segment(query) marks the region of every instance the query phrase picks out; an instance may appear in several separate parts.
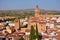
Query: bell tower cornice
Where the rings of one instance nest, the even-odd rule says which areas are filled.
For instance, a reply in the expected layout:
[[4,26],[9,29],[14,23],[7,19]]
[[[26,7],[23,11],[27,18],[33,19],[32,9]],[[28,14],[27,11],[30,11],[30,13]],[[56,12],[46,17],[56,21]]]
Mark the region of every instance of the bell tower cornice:
[[39,16],[40,10],[38,6],[39,5],[36,5],[35,12],[35,17]]

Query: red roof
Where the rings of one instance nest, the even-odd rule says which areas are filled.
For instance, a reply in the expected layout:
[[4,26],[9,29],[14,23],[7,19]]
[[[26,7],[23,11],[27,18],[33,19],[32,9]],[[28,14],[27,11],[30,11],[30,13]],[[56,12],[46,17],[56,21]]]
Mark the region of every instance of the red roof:
[[44,35],[43,37],[42,35],[42,39],[46,38],[50,38],[49,37]]
[[0,29],[1,30],[4,28],[1,26]]
[[26,29],[25,32],[30,32],[30,29]]

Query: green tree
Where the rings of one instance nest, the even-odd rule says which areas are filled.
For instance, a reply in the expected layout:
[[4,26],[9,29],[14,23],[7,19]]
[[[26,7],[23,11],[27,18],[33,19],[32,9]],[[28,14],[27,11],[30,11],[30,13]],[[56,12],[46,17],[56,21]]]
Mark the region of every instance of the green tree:
[[35,37],[35,31],[33,26],[31,26],[30,36],[30,40],[33,40]]
[[22,37],[20,38],[18,39],[20,40],[24,40],[24,38]]
[[37,23],[36,25],[36,38],[39,40],[39,37],[38,30]]
[[9,26],[9,23],[6,23],[5,26]]

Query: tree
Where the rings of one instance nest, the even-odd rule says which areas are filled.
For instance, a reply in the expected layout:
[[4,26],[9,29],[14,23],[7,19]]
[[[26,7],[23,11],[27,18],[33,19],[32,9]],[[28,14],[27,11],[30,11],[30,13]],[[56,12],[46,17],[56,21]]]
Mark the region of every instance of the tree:
[[9,26],[9,23],[6,23],[5,26]]
[[20,38],[18,39],[20,40],[24,40],[24,38],[22,37]]
[[37,23],[36,25],[36,38],[39,40],[39,37],[38,30]]
[[35,31],[33,26],[31,26],[30,36],[30,40],[33,40],[35,37]]

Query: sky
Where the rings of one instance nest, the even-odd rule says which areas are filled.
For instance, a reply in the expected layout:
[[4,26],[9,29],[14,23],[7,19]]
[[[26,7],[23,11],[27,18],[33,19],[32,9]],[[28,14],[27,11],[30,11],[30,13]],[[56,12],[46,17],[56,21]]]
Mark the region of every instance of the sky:
[[51,10],[60,10],[60,0],[0,0],[0,10],[15,10],[26,9],[30,9],[35,8],[36,5],[38,5],[40,9]]

